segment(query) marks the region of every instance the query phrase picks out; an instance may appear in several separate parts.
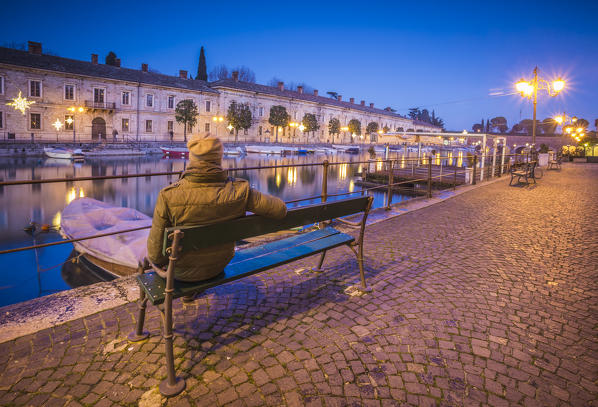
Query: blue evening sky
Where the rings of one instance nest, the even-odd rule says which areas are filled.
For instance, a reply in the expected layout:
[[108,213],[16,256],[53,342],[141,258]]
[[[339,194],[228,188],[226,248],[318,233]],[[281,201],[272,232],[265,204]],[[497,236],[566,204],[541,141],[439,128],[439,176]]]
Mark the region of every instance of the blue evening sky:
[[513,83],[522,76],[530,77],[535,64],[540,68],[542,77],[551,78],[561,75],[567,80],[567,92],[552,99],[543,92],[539,98],[538,119],[564,111],[588,119],[593,129],[598,110],[598,1],[498,1],[494,2],[420,1],[400,2],[362,1],[358,2],[262,1],[196,1],[192,2],[110,1],[87,2],[78,0],[55,3],[44,1],[11,2],[3,5],[0,45],[12,42],[41,41],[44,49],[66,57],[89,60],[91,52],[99,54],[101,62],[111,49],[122,59],[123,66],[138,69],[143,61],[163,73],[175,75],[181,68],[195,75],[200,46],[205,46],[209,71],[216,64],[245,65],[255,71],[258,83],[265,83],[275,76],[289,82],[304,82],[321,92],[338,91],[346,101],[351,97],[379,107],[391,106],[404,115],[410,107],[434,109],[451,130],[470,129],[474,122],[500,115],[507,117],[509,126],[523,118],[531,118],[532,104],[518,96],[489,96],[490,93],[513,92]]

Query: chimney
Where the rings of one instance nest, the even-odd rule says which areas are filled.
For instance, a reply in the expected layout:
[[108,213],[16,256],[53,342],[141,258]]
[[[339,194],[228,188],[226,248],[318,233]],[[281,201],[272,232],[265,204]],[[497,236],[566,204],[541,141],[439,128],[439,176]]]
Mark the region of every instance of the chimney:
[[239,71],[233,71],[232,74],[232,78],[236,83],[239,79]]
[[315,88],[313,92],[314,96],[318,96],[318,90],[316,89]]
[[374,108],[374,103],[370,103],[369,106],[370,108]]
[[363,100],[361,100],[360,104],[362,105],[360,106],[365,106],[365,101]]
[[284,82],[278,82],[278,89],[281,91],[285,90],[284,89]]
[[118,58],[116,60],[116,67],[121,67],[121,60],[122,59]]
[[188,75],[188,72],[185,70],[179,70],[179,78],[186,79],[187,79]]
[[142,63],[141,66],[141,70],[144,72],[148,72],[148,64],[144,63]]
[[91,54],[91,62],[92,64],[96,64],[97,66],[98,62],[98,55],[96,54]]
[[39,42],[28,41],[28,52],[32,54],[41,55],[42,53],[42,44]]
[[297,86],[297,90],[299,94],[303,94],[303,86]]
[[340,101],[342,101],[342,95],[338,94],[337,96],[337,100]]
[[353,104],[354,104],[355,99],[352,97],[350,99],[350,103]]

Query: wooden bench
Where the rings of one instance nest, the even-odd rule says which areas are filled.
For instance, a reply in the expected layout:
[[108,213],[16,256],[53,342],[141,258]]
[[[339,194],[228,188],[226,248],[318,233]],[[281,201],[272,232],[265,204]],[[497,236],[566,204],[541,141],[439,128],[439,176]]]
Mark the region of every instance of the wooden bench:
[[521,182],[521,179],[524,178],[526,184],[529,184],[529,178],[533,179],[534,183],[536,183],[535,174],[534,174],[537,163],[536,161],[531,161],[533,162],[526,163],[521,166],[517,167],[511,167],[511,179],[509,185],[512,185],[513,179],[517,176],[517,183]]
[[[356,256],[360,272],[361,290],[368,291],[363,268],[363,244],[366,220],[374,198],[365,196],[317,204],[290,209],[283,220],[275,220],[253,215],[210,225],[170,227],[164,233],[163,253],[169,256],[169,263],[166,272],[155,267],[153,271],[145,272],[148,262],[140,266],[137,281],[140,286],[139,313],[135,331],[129,334],[128,339],[132,342],[138,342],[148,338],[149,333],[143,330],[147,300],[159,307],[162,317],[167,373],[167,378],[159,384],[160,392],[165,396],[170,397],[178,394],[185,389],[185,380],[176,376],[174,368],[172,302],[176,298],[202,292],[210,288],[243,278],[311,255],[321,253],[316,271],[321,271],[325,255],[328,250],[344,245],[349,246]],[[173,277],[178,256],[183,253],[220,244],[227,243],[301,226],[313,224],[320,222],[319,229],[246,249],[237,251],[234,257],[221,274],[212,279],[194,283],[179,282]],[[357,240],[352,236],[341,232],[330,226],[324,226],[322,222],[334,219],[360,230]],[[360,222],[350,222],[340,218],[364,212]]]

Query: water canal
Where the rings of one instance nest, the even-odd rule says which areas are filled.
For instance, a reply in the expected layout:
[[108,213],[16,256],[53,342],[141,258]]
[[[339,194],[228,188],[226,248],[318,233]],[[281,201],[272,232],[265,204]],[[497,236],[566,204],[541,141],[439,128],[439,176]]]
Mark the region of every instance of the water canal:
[[[151,216],[159,190],[177,179],[176,175],[26,185],[0,187],[0,250],[62,240],[57,228],[60,223],[61,210],[76,197],[85,196],[104,201],[114,205],[134,208]],[[1,255],[0,284],[0,307],[94,282],[80,265],[68,261],[74,248],[70,243],[41,249]],[[119,157],[86,159],[84,163],[74,164],[69,161],[44,158],[0,158],[0,180],[22,180],[181,171],[185,168],[187,163],[184,159],[168,159],[155,156]],[[286,201],[320,195],[322,186],[322,166],[302,166],[296,167],[236,171],[233,176],[248,179],[254,188],[279,197]],[[224,157],[224,168],[232,168],[313,163],[320,163],[325,159],[334,162],[348,162],[344,164],[329,166],[328,189],[329,194],[360,190],[355,184],[356,174],[361,172],[363,164],[351,162],[367,161],[369,154],[355,155],[340,153],[331,156],[321,155],[293,156],[285,157],[275,156],[249,155],[242,157]],[[386,198],[386,190],[372,191],[375,207],[383,206]],[[34,233],[27,233],[24,229],[31,222],[49,226],[49,230],[45,231],[39,227]],[[394,194],[393,203],[409,198],[409,196]]]

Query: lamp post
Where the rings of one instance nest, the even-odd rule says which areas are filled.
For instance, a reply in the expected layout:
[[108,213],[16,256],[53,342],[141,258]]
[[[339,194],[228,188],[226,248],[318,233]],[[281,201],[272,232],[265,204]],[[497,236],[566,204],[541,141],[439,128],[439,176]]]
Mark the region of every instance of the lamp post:
[[63,124],[59,119],[55,119],[57,120],[51,125],[56,129],[57,143],[59,140],[59,132],[63,125]]
[[216,130],[216,138],[218,138],[218,132],[219,124],[223,122],[224,121],[224,117],[222,116],[213,116],[212,120],[215,122]]
[[70,126],[72,123],[73,129],[73,143],[76,143],[76,134],[75,115],[76,111],[80,113],[84,112],[84,108],[82,107],[76,107],[72,106],[67,109],[67,110],[73,113],[71,118],[70,116],[66,121]]
[[565,81],[559,78],[551,82],[538,77],[538,68],[535,66],[533,73],[533,78],[530,82],[522,78],[515,85],[516,89],[520,92],[522,97],[526,97],[529,99],[533,99],[533,111],[532,134],[532,147],[535,146],[536,129],[537,94],[539,89],[546,90],[550,97],[554,97],[565,88]]

